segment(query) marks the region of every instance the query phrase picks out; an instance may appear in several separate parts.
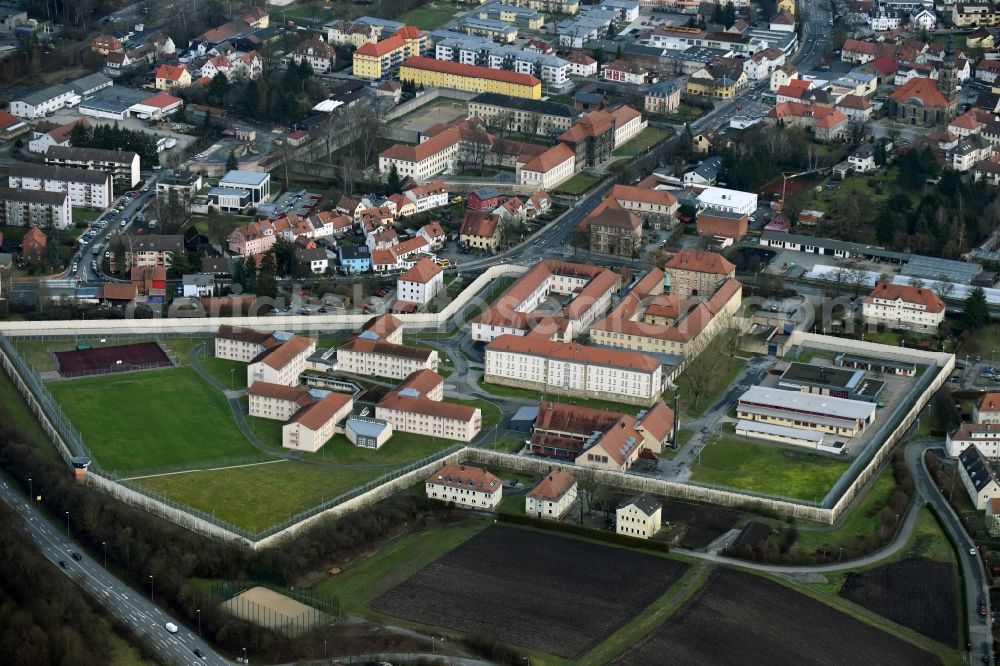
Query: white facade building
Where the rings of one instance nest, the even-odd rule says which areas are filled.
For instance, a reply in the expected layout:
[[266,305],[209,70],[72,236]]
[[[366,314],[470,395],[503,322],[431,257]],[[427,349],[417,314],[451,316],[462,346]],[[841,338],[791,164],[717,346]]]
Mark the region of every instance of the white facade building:
[[306,359],[316,351],[316,344],[315,340],[296,335],[291,335],[276,346],[269,348],[256,360],[247,365],[247,385],[252,386],[256,381],[261,381],[290,386],[298,386],[300,374],[305,370]]
[[945,320],[945,305],[941,298],[932,290],[928,288],[884,282],[879,282],[870,294],[864,299],[862,312],[865,322],[869,324],[882,324],[894,328],[912,328],[923,331],[934,330]]
[[58,84],[34,91],[10,102],[9,110],[11,114],[24,119],[32,119],[41,118],[60,109],[76,107],[82,100],[80,94],[69,84]]
[[422,305],[427,303],[444,287],[444,271],[438,264],[431,260],[425,258],[416,263],[413,267],[397,279],[397,299]]
[[498,506],[502,498],[502,483],[499,478],[483,469],[466,465],[444,465],[425,480],[425,491],[428,498],[439,501],[452,503],[456,506],[492,510]]
[[15,163],[10,166],[8,172],[8,184],[10,188],[54,192],[63,192],[69,195],[71,205],[99,209],[104,209],[109,207],[113,198],[113,190],[111,174],[107,172],[24,163]]
[[708,187],[698,196],[698,200],[702,207],[726,212],[750,215],[756,211],[758,204],[758,198],[757,194],[716,187]]
[[647,539],[653,536],[661,528],[662,508],[660,502],[648,494],[643,494],[636,497],[626,499],[616,508],[616,530],[617,534]]
[[575,477],[568,471],[559,469],[551,472],[536,485],[525,497],[525,514],[529,516],[558,520],[562,518],[570,508],[577,497],[578,491],[578,485]]

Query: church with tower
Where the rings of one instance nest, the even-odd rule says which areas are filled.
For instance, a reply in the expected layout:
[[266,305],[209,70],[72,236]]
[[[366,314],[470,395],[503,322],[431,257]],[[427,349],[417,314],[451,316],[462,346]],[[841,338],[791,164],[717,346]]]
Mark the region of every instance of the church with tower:
[[947,125],[956,115],[958,82],[953,39],[950,35],[937,80],[921,77],[913,78],[891,94],[888,100],[888,117],[909,125],[929,127]]

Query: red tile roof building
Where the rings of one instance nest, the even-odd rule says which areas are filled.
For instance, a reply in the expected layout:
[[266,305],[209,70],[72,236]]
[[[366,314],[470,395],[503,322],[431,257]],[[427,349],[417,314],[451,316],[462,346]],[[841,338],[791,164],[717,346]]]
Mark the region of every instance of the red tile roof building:
[[942,299],[930,288],[886,282],[879,282],[868,296],[864,299],[862,313],[866,323],[883,324],[892,328],[911,328],[921,331],[936,331],[939,325],[943,322],[945,314],[945,305]]
[[583,345],[573,342],[558,342],[538,332],[526,336],[501,335],[486,346],[484,378],[486,382],[541,391],[546,394],[611,400],[628,404],[651,405],[657,401],[663,389],[663,375],[661,362],[652,356],[643,353]]
[[887,116],[904,124],[928,127],[948,124],[956,115],[957,102],[955,98],[949,99],[938,89],[938,81],[917,76],[898,88],[889,96]]
[[425,480],[425,491],[428,498],[464,507],[492,510],[498,506],[502,498],[502,481],[494,475],[483,469],[471,466],[445,464]]
[[393,430],[465,442],[471,441],[480,431],[482,423],[481,410],[476,407],[443,401],[443,378],[435,372],[424,369],[411,374],[376,405],[376,418],[392,423]]
[[[541,261],[525,273],[480,315],[473,319],[471,334],[473,340],[488,342],[504,334],[525,335],[532,331],[542,332],[550,337],[558,334],[563,340],[569,340],[584,330],[609,307],[612,296],[621,286],[621,275],[601,267],[549,259]],[[558,313],[536,311],[551,294],[573,297]]]
[[391,315],[384,315],[370,320],[356,333],[347,339],[337,350],[338,371],[359,375],[403,379],[421,370],[437,370],[439,352],[435,350],[401,344],[402,340],[402,323]]

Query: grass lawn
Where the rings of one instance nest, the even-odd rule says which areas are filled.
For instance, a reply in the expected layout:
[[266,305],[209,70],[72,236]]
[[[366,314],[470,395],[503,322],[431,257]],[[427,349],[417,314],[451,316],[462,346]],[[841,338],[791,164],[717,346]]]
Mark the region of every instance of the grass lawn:
[[86,225],[101,215],[102,211],[98,210],[91,210],[85,207],[72,207],[72,221],[75,226]]
[[344,570],[341,574],[331,577],[324,574],[314,587],[317,592],[337,594],[343,611],[368,614],[367,606],[385,592],[407,579],[448,552],[459,546],[494,522],[492,518],[475,516],[456,524],[407,535],[383,546],[373,554],[362,560],[341,565]]
[[821,501],[835,482],[848,467],[848,462],[803,451],[798,451],[724,437],[720,437],[707,445],[700,453],[698,459],[692,466],[694,481],[746,489],[758,492],[816,501]]
[[663,129],[652,127],[648,127],[640,133],[612,152],[613,156],[633,156],[643,154],[652,146],[669,135],[670,131]]
[[590,174],[581,172],[554,188],[554,192],[573,195],[578,195],[587,191],[599,182],[599,178]]
[[202,366],[224,386],[233,389],[247,388],[247,363],[227,359],[217,358],[211,355],[212,350],[206,350],[206,357],[201,362]]
[[523,447],[525,438],[516,436],[509,435],[497,441],[496,445],[487,445],[483,448],[487,448],[504,452],[515,453]]
[[468,9],[467,5],[436,0],[425,5],[400,15],[396,20],[426,30],[433,30],[439,28],[445,23],[453,19],[458,11],[463,11]]
[[[550,394],[549,399],[558,402],[565,402],[587,407],[616,411],[631,414],[636,413],[642,408],[638,406],[594,399],[571,398],[564,396],[557,396]],[[481,377],[478,384],[485,390],[495,395],[517,398],[522,398],[533,401],[541,400],[541,393],[533,390],[486,383]]]
[[874,533],[879,521],[878,512],[886,503],[895,486],[891,470],[887,467],[881,471],[875,482],[860,503],[856,504],[837,529],[824,528],[816,530],[799,528],[797,541],[792,547],[792,552],[800,551],[813,552],[825,545],[832,550],[855,540],[860,535],[870,535]]
[[[687,417],[699,417],[715,402],[718,397],[732,382],[746,364],[746,360],[725,354],[720,357],[724,360],[718,373],[713,376],[713,380],[703,391],[695,406],[694,397],[690,390],[690,384],[683,372],[677,382],[680,393],[679,407],[681,414]],[[707,348],[704,353],[712,353],[712,348]]]
[[691,122],[704,115],[704,111],[698,107],[681,102],[676,112],[662,116],[667,122],[682,123]]
[[221,470],[188,472],[140,479],[137,483],[155,492],[160,493],[248,530],[258,531],[285,520],[297,513],[349,490],[382,474],[382,470],[340,470],[290,461],[278,461],[269,463]]
[[82,436],[98,463],[105,469],[124,471],[159,466],[206,463],[239,457],[259,457],[258,453],[237,429],[225,398],[198,376],[193,369],[181,367],[111,376],[102,376],[50,382],[48,388]]
[[3,406],[1,414],[4,421],[18,427],[27,442],[32,444],[42,452],[54,459],[59,457],[54,446],[47,436],[15,387],[8,374],[4,371],[0,371],[0,402]]
[[214,338],[193,338],[166,338],[161,340],[161,344],[167,349],[175,354],[182,364],[187,364],[189,353],[194,347],[203,342],[205,343],[204,353],[207,357],[212,354],[214,347]]
[[[217,218],[226,225],[227,232],[249,223],[253,219],[248,216],[240,216],[221,213],[217,213]],[[190,224],[194,226],[203,234],[208,235],[208,216],[192,216]]]

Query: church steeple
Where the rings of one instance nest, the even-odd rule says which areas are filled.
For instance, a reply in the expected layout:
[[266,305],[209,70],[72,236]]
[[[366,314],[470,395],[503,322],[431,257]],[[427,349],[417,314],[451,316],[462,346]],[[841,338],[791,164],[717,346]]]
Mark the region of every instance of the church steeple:
[[954,101],[957,96],[957,79],[955,58],[954,39],[952,34],[949,34],[942,64],[939,70],[937,85],[939,91],[950,101]]

